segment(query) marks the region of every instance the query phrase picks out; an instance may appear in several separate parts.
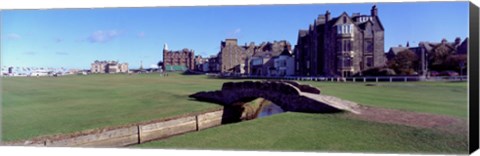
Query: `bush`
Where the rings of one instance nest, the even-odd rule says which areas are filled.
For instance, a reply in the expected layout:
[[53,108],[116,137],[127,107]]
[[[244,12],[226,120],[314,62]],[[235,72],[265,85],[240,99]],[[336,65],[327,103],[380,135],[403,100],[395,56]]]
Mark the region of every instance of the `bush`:
[[412,75],[416,74],[415,70],[418,66],[419,65],[418,58],[415,53],[410,50],[407,49],[398,53],[394,58],[393,60],[388,61],[387,66],[392,69],[396,71],[395,72],[401,75]]
[[[389,76],[396,75],[396,72],[392,69],[384,67],[378,67],[374,68],[371,68],[364,71],[363,71],[361,76]],[[353,75],[356,76],[360,76],[360,72],[359,74]]]

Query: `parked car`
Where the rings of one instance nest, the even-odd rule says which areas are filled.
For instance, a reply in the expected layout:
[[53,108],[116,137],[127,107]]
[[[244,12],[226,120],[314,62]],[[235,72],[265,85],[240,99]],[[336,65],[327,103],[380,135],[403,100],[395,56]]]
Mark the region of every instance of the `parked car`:
[[434,77],[435,76],[439,76],[440,73],[435,71],[431,71],[430,73],[431,74],[429,75]]
[[439,75],[440,76],[459,76],[458,72],[452,71],[442,71],[444,72],[440,72]]

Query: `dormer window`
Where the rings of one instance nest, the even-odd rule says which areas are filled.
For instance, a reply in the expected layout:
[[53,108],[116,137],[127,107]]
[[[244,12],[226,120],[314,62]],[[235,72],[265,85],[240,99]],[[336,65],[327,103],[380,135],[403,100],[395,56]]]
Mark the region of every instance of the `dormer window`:
[[365,16],[360,16],[362,17],[358,17],[358,19],[357,19],[359,23],[361,23],[366,22],[370,20],[371,22],[372,18],[373,17]]

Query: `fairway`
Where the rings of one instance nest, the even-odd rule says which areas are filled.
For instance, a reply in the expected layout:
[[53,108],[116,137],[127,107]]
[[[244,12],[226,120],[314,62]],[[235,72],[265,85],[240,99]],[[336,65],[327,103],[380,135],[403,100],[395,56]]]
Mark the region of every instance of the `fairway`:
[[37,136],[73,132],[83,130],[150,120],[168,117],[220,107],[219,105],[212,104],[190,100],[187,95],[204,90],[212,90],[220,88],[223,81],[212,79],[208,79],[204,76],[185,76],[175,73],[163,78],[157,74],[135,75],[96,75],[56,77],[2,78],[2,141],[8,141],[22,139],[26,139]]
[[[467,82],[461,82],[395,82],[391,83],[387,82],[375,83],[376,82],[360,83],[354,83],[350,82],[344,83],[327,83],[307,81],[302,81],[301,83],[310,84],[321,89],[323,94],[336,96],[343,99],[354,101],[360,104],[364,105],[388,108],[396,109],[419,112],[423,112],[443,115],[447,115],[455,117],[467,118],[468,105],[467,100]],[[379,84],[376,86],[366,86],[366,84]]]
[[[2,141],[9,141],[25,139],[40,136],[74,132],[83,130],[113,126],[169,117],[222,107],[218,105],[192,100],[187,96],[199,91],[219,90],[224,82],[245,80],[216,79],[201,75],[184,75],[177,73],[170,73],[168,77],[162,77],[158,74],[128,75],[122,74],[52,77],[2,78]],[[423,129],[398,125],[377,123],[346,118],[341,114],[310,114],[289,112],[265,118],[223,126],[139,146],[144,147],[167,148],[247,149],[264,150],[295,150],[364,151],[435,152],[458,153],[466,150],[466,135],[445,133],[429,129]],[[467,82],[412,82],[380,83],[376,86],[367,86],[363,83],[347,83],[300,81],[320,88],[323,94],[335,96],[356,102],[363,105],[444,115],[463,119],[467,119]],[[196,144],[203,139],[212,140],[204,144]],[[394,143],[386,146],[387,142]]]

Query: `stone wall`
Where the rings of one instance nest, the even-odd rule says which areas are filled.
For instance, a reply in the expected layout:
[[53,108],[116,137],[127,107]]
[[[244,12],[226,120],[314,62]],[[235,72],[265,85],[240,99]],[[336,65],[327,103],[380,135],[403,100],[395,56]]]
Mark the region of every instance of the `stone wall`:
[[184,117],[172,120],[142,125],[139,126],[139,135],[140,143],[163,138],[188,132],[195,131],[197,130],[196,116],[187,116],[189,117]]
[[104,131],[96,133],[78,136],[69,138],[52,140],[45,140],[45,146],[67,146],[71,147],[71,146],[94,147],[112,147],[125,146],[139,143],[138,142],[138,130],[137,126],[133,126],[129,127]]
[[198,115],[196,119],[197,119],[196,123],[197,123],[198,130],[201,130],[219,125],[221,125],[223,120],[224,112],[223,110],[219,111],[211,112],[207,113]]
[[227,123],[229,117],[235,117],[233,116],[226,115],[223,108],[204,112],[159,120],[157,121],[152,121],[123,126],[115,128],[106,128],[99,130],[90,130],[69,134],[51,136],[39,137],[28,140],[2,143],[2,145],[21,146],[40,146],[63,147],[121,147],[165,138],[181,134],[205,129],[221,125],[223,123]]

